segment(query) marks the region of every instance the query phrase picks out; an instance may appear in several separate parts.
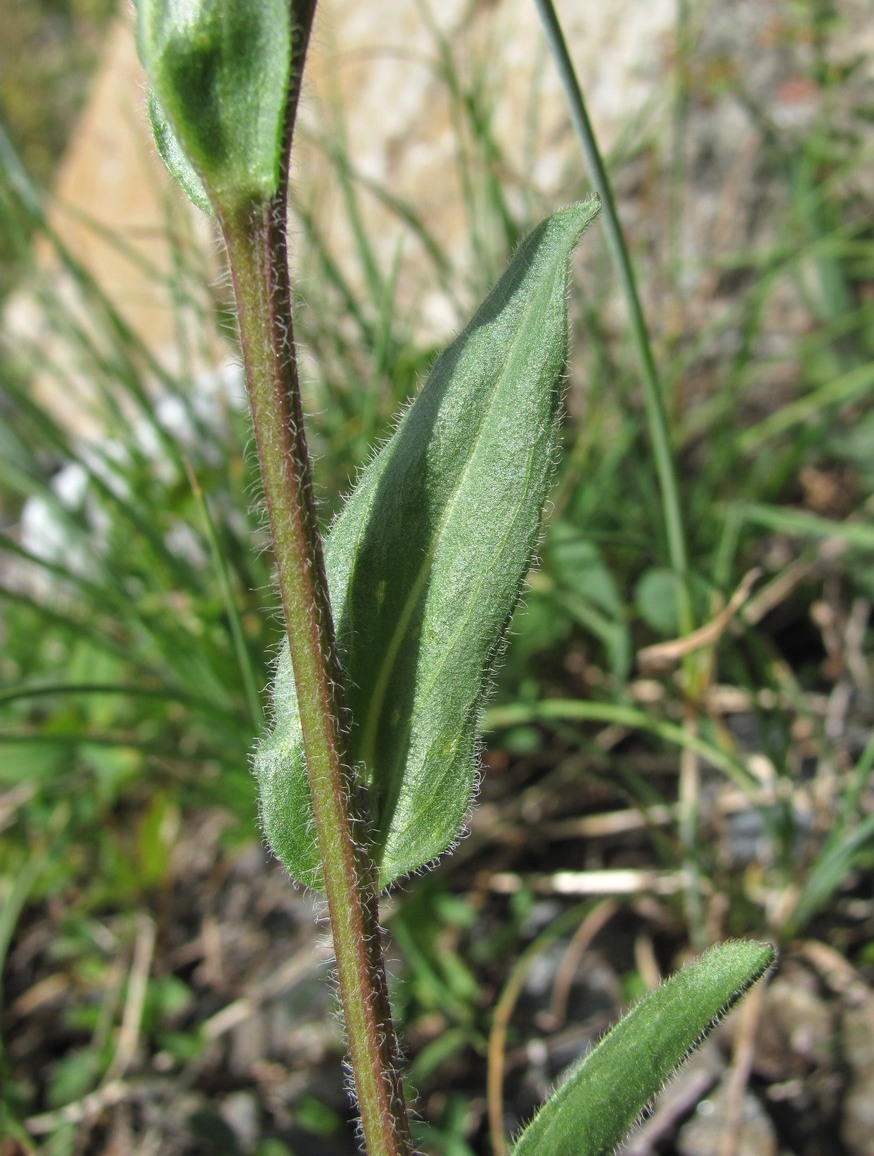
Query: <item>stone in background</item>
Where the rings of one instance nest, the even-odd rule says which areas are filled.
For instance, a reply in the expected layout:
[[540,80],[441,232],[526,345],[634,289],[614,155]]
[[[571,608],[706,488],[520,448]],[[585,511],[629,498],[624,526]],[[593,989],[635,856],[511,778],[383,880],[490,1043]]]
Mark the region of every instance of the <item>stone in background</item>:
[[[362,4],[348,0],[322,0],[317,11],[300,118],[293,195],[307,211],[355,292],[365,292],[365,281],[343,195],[332,172],[330,149],[342,140],[354,173],[411,205],[445,254],[462,285],[471,280],[473,293],[459,292],[460,303],[436,286],[435,272],[409,228],[372,193],[360,192],[361,217],[383,271],[402,253],[398,295],[417,320],[422,338],[444,339],[460,324],[459,307],[468,308],[503,263],[502,239],[484,235],[495,225],[480,211],[472,228],[483,237],[479,253],[471,242],[471,223],[465,208],[461,169],[482,198],[483,163],[444,77],[452,67],[465,90],[479,86],[500,156],[494,170],[519,218],[543,216],[552,206],[584,193],[583,177],[558,84],[531,4],[511,0],[490,3],[450,0],[434,6],[410,0]],[[157,161],[144,114],[145,80],[136,56],[130,10],[125,6],[108,33],[102,62],[57,177],[52,221],[65,245],[92,275],[139,338],[172,371],[179,370],[174,302],[160,275],[171,275],[174,243],[196,243],[207,256],[215,279],[221,270],[209,221],[188,207]],[[627,20],[616,6],[564,4],[562,16],[605,146],[651,101],[670,62],[673,3],[661,0],[644,6],[627,4]],[[75,391],[61,391],[48,376],[35,384],[48,405],[81,433],[95,432]],[[31,297],[19,294],[7,311],[7,325],[49,342],[57,338]],[[494,263],[493,269],[472,268],[485,252]],[[228,351],[210,348],[207,360],[221,361]],[[74,286],[59,286],[75,309]],[[51,271],[53,258],[44,246],[40,259]],[[158,276],[146,274],[139,261],[145,260]]]
[[[498,182],[516,225],[524,229],[556,205],[586,194],[585,176],[555,73],[530,0],[320,0],[300,115],[292,191],[356,295],[365,295],[367,280],[331,152],[340,148],[356,178],[360,218],[385,278],[398,260],[397,300],[422,340],[442,341],[456,329],[503,265],[506,238],[484,206],[490,176]],[[671,0],[603,5],[567,0],[557,5],[603,153],[611,159],[622,219],[643,272],[646,311],[656,336],[673,344],[715,322],[732,303],[715,274],[722,255],[772,243],[780,212],[757,173],[763,140],[759,108],[786,137],[805,132],[820,112],[820,94],[805,75],[812,51],[803,34],[810,17],[774,0],[693,4],[680,189],[671,190],[672,120],[676,72],[676,4]],[[164,280],[173,267],[174,245],[193,246],[204,255],[214,298],[222,267],[209,221],[186,204],[156,160],[144,113],[145,82],[137,61],[127,5],[107,36],[104,60],[58,176],[54,225],[71,252],[89,269],[136,334],[170,371],[180,370],[178,308]],[[864,0],[844,0],[836,6],[843,25],[831,35],[838,55],[874,57],[874,34]],[[599,308],[606,333],[624,333],[624,309],[612,295],[598,246],[588,246],[584,259],[599,290]],[[416,213],[450,264],[442,283],[420,240],[371,189],[384,190]],[[7,313],[7,324],[57,340],[31,299],[20,296]],[[42,395],[74,428],[89,428],[80,400],[45,380]],[[776,303],[774,341],[792,341],[803,319],[792,300]],[[473,101],[489,127],[495,154],[486,162],[462,110]],[[310,271],[300,222],[293,230],[292,259],[301,266],[303,297]],[[229,355],[213,342],[185,372],[212,369]],[[151,264],[160,276],[148,276],[111,236]],[[677,236],[672,238],[668,207],[673,196]],[[672,281],[663,280],[674,256]]]

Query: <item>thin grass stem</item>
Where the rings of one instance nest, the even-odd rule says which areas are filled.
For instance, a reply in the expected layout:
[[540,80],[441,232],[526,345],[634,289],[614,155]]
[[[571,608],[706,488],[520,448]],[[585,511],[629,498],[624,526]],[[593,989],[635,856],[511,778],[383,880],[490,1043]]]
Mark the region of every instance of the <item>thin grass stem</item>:
[[678,620],[681,633],[690,633],[694,627],[694,618],[687,580],[688,563],[685,533],[661,387],[637,287],[636,278],[619,219],[611,186],[589,118],[584,99],[554,7],[550,0],[534,0],[568,104],[572,122],[594,187],[602,202],[602,216],[608,245],[629,314],[633,338],[641,366],[647,420],[656,471],[661,491],[670,562],[678,577]]
[[[678,579],[676,586],[676,608],[680,635],[688,635],[694,630],[695,620],[688,578],[688,554],[679,494],[661,386],[629,252],[620,223],[610,180],[603,162],[584,99],[552,0],[534,0],[569,108],[571,119],[594,187],[602,202],[602,214],[607,242],[628,311],[632,335],[640,363],[647,424],[660,491],[670,563]],[[696,845],[698,817],[699,774],[697,761],[692,751],[683,751],[679,789],[680,833],[689,883],[685,897],[689,925],[699,938],[703,935],[703,918],[698,889]],[[699,677],[695,660],[684,661],[688,696],[693,697]],[[685,711],[686,726],[694,731],[694,714]]]
[[258,691],[253,663],[246,644],[244,631],[232,589],[229,568],[220,544],[206,498],[193,469],[186,463],[190,484],[203,518],[205,531],[212,555],[226,611],[234,649],[238,664],[251,720],[256,729],[260,730],[265,722]]

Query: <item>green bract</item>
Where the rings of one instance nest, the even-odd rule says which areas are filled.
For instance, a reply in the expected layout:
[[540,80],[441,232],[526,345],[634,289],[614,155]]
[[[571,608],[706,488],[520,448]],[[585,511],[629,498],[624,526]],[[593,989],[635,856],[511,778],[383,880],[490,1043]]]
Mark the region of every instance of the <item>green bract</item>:
[[152,87],[150,115],[160,153],[170,171],[195,203],[205,208],[203,188],[214,205],[229,209],[272,197],[279,188],[292,46],[291,7],[287,0],[138,0],[138,48]]
[[212,213],[212,208],[202,182],[184,154],[153,89],[149,92],[147,109],[154,140],[159,154],[165,166],[194,205],[208,213]]
[[712,948],[641,1000],[592,1050],[538,1112],[515,1145],[512,1156],[607,1156],[612,1153],[665,1083],[721,1017],[774,964],[775,952],[769,944],[747,941],[731,941]]
[[[351,754],[367,788],[371,823],[368,846],[382,886],[438,857],[458,837],[474,789],[476,728],[494,661],[532,558],[556,454],[561,383],[566,361],[568,260],[576,242],[599,209],[595,200],[560,211],[532,232],[469,325],[438,359],[425,385],[386,445],[365,469],[325,543],[326,568],[351,717]],[[265,834],[293,878],[318,889],[321,882],[294,686],[287,646],[280,657],[273,690],[274,730],[259,743],[255,756]]]

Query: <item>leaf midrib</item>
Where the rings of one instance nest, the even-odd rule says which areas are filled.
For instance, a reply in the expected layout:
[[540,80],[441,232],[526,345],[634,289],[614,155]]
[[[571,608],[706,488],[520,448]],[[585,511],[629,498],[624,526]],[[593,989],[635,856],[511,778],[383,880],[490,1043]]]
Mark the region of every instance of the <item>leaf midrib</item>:
[[[361,756],[366,768],[375,769],[375,749],[377,729],[388,689],[405,633],[419,600],[423,588],[430,573],[434,556],[475,461],[483,430],[492,411],[502,383],[522,341],[542,294],[534,292],[529,299],[513,337],[494,374],[489,398],[482,409],[482,416],[475,439],[471,441],[471,451],[431,536],[431,541],[404,605],[378,673],[370,699],[360,747]],[[552,295],[554,278],[550,278],[548,292],[542,295],[548,301]],[[410,723],[407,719],[405,730],[409,735]],[[531,276],[532,270],[530,266],[525,276]],[[384,837],[388,837],[388,831],[379,833]]]

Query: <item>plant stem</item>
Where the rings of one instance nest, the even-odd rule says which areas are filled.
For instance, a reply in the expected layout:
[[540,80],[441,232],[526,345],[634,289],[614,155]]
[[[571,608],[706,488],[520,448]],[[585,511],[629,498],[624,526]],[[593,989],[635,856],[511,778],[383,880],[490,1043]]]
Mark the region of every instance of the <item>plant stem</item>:
[[389,1156],[410,1151],[403,1135],[406,1118],[382,961],[374,881],[364,851],[354,836],[366,830],[363,803],[346,758],[341,673],[337,658],[303,424],[285,261],[284,225],[277,222],[272,205],[245,217],[222,222],[233,276],[254,430],[277,565],[278,581],[292,659],[316,827],[354,1079],[368,1153]]
[[215,205],[227,249],[235,293],[252,418],[276,560],[278,581],[295,679],[317,838],[320,852],[349,1051],[364,1140],[369,1156],[407,1156],[412,1150],[385,976],[375,880],[366,852],[366,805],[347,757],[341,670],[336,648],[305,435],[293,330],[287,244],[287,170],[302,67],[316,3],[295,3],[296,27],[286,127],[285,167],[277,194],[268,203]]

